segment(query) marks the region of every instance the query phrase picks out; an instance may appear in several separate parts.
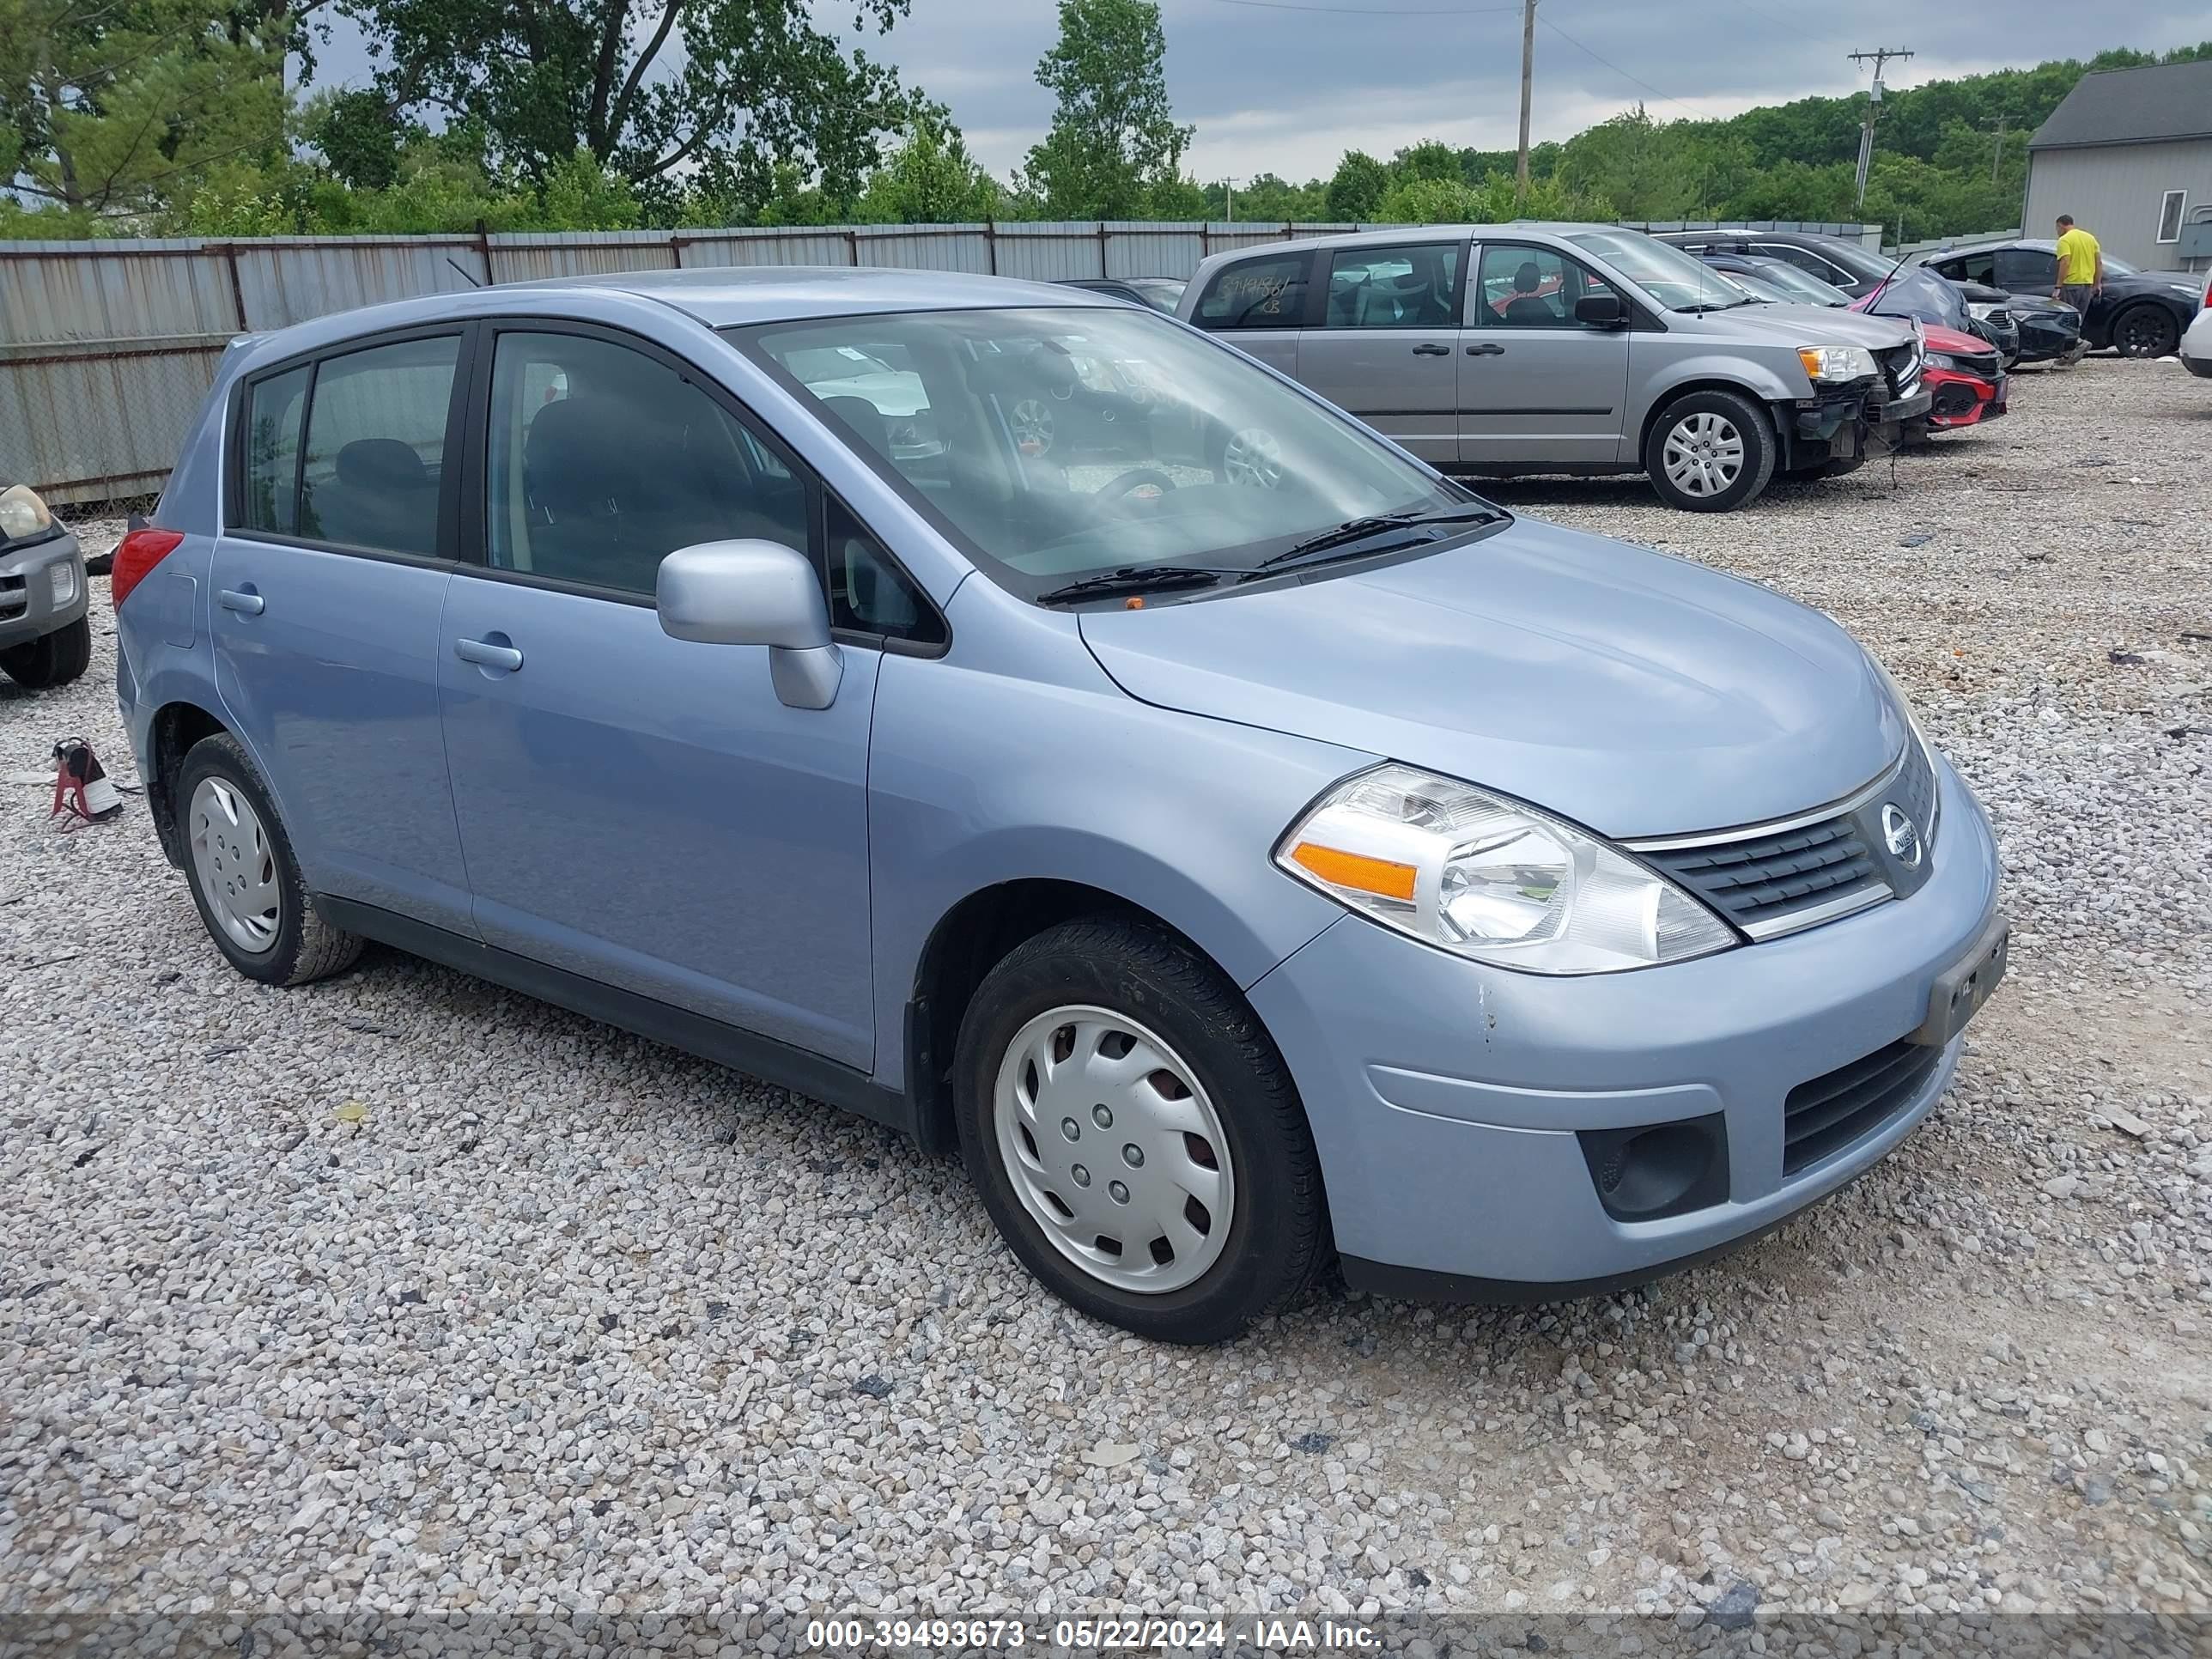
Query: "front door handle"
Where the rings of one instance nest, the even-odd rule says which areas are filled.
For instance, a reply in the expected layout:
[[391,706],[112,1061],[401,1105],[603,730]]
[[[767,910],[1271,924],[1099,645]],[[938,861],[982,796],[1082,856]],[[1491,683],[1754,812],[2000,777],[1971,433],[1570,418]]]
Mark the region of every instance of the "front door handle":
[[262,614],[265,608],[264,598],[250,589],[244,590],[220,590],[217,601],[225,608],[243,615],[252,616]]
[[454,641],[454,653],[459,659],[485,667],[511,672],[517,671],[523,665],[523,653],[513,647],[486,641],[463,638]]
[[1505,349],[1503,344],[1492,342],[1485,342],[1468,345],[1464,348],[1465,353],[1469,356],[1504,355]]
[[1413,355],[1425,356],[1449,356],[1449,348],[1442,344],[1432,343],[1425,343],[1417,344],[1412,348]]

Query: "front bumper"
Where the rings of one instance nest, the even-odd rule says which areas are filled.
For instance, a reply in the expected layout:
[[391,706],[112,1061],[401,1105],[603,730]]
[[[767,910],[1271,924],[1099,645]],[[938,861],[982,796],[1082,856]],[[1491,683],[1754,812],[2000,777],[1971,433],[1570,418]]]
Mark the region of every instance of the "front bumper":
[[1782,423],[1787,446],[1782,470],[1792,471],[1809,471],[1825,465],[1852,463],[1903,447],[1908,424],[1927,416],[1933,399],[1923,384],[1903,398],[1889,398],[1878,382],[1862,381],[1788,406],[1789,416]]
[[[1792,1090],[1893,1045],[1923,1024],[1935,981],[1973,947],[1996,915],[1998,859],[1986,819],[1949,766],[1938,763],[1943,808],[1929,878],[1917,893],[1785,937],[1662,968],[1567,979],[1525,975],[1462,960],[1353,916],[1340,921],[1259,981],[1249,994],[1298,1083],[1321,1158],[1336,1242],[1351,1282],[1372,1288],[1494,1300],[1560,1296],[1652,1276],[1746,1241],[1860,1174],[1907,1136],[1948,1087],[1960,1043],[1954,1038],[1893,1111],[1856,1139],[1785,1175],[1784,1101]],[[1713,1200],[1651,1220],[1617,1220],[1601,1196],[1586,1133],[1717,1118],[1724,1127],[1725,1158]]]
[[2008,382],[2002,370],[1993,381],[1974,373],[1930,368],[1924,376],[1934,401],[1928,423],[1936,429],[1951,429],[1972,426],[2007,413]]
[[[75,535],[65,531],[59,536],[0,552],[0,649],[24,644],[55,632],[85,616],[88,607],[87,574]],[[64,567],[71,573],[70,597],[58,605],[53,599],[53,571]]]
[[2193,356],[2185,354],[2179,358],[2184,366],[2191,374],[2200,378],[2212,379],[2212,356]]

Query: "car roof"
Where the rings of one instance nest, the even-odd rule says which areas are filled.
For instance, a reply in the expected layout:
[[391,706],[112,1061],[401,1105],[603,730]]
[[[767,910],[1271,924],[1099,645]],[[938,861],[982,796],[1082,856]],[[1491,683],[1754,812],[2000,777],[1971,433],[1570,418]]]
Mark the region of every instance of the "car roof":
[[1213,254],[1206,264],[1225,263],[1251,258],[1279,257],[1285,251],[1453,242],[1472,237],[1510,236],[1514,238],[1563,239],[1577,232],[1620,232],[1623,227],[1591,222],[1548,221],[1485,224],[1439,224],[1396,227],[1270,241]]

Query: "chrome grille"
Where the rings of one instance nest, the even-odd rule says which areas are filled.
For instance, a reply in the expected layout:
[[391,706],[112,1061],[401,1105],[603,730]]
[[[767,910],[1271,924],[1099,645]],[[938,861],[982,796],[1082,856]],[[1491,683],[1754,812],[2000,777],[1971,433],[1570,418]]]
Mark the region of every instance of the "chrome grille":
[[[1832,806],[1782,821],[1700,835],[1630,842],[1627,848],[1705,902],[1753,940],[1776,937],[1830,921],[1888,898],[1909,895],[1927,878],[1936,836],[1937,810],[1936,777],[1919,741],[1908,738],[1905,754],[1872,783]],[[1905,814],[1918,832],[1923,853],[1917,864],[1907,864],[1888,850],[1883,839],[1882,808],[1893,804]]]

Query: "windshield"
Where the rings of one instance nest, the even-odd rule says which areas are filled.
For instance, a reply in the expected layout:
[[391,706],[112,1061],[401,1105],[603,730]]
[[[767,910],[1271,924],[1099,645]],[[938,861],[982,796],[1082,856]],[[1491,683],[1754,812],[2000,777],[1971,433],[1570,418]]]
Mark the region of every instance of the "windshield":
[[[1237,573],[1352,519],[1460,508],[1475,499],[1268,375],[1243,356],[1149,312],[1123,306],[872,314],[763,325],[732,332],[773,368],[779,368],[858,437],[857,451],[925,509],[997,580],[1028,598],[1121,567],[1175,564]],[[898,367],[890,376],[855,377],[847,352]]]
[[1747,302],[1746,295],[1715,270],[1685,252],[1639,233],[1625,230],[1579,230],[1566,233],[1567,239],[1599,257],[1667,308],[1681,313],[1723,308]]
[[1799,302],[1832,307],[1847,306],[1850,296],[1842,290],[1778,258],[1758,260],[1756,280]]
[[1784,294],[1778,287],[1770,285],[1759,276],[1744,271],[1727,270],[1720,273],[1732,285],[1764,304],[1793,302],[1793,296]]

